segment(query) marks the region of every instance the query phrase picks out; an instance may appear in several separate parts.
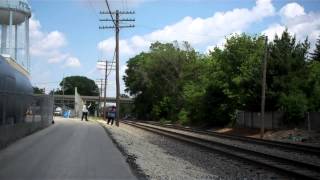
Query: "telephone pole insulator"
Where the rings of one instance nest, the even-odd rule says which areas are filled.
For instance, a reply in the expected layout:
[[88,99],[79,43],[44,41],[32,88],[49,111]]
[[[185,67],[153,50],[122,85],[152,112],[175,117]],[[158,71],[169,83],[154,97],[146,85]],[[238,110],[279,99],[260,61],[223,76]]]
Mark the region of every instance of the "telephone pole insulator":
[[[131,28],[136,27],[132,24],[128,25],[122,25],[119,23],[124,22],[133,22],[136,20],[134,19],[126,18],[120,19],[120,15],[124,15],[135,14],[135,12],[133,11],[121,11],[117,10],[114,12],[110,12],[112,11],[107,12],[105,11],[101,11],[100,14],[108,14],[111,16],[111,20],[109,19],[100,19],[100,21],[111,21],[113,22],[113,26],[100,26],[99,29],[115,29],[116,41],[116,66],[116,125],[119,126],[120,110],[120,88],[119,69],[119,37],[120,29],[123,28]],[[115,21],[112,15],[114,15],[115,13]]]

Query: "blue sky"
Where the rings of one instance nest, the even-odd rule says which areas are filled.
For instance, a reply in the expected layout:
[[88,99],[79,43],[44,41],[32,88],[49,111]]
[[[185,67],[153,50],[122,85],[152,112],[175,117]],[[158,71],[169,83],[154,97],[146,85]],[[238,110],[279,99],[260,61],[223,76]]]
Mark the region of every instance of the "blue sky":
[[[155,41],[169,42],[175,40],[181,41],[188,40],[197,51],[205,53],[215,46],[223,47],[225,37],[231,34],[244,32],[252,34],[266,34],[271,37],[281,32],[287,27],[292,34],[296,34],[298,39],[302,41],[307,35],[313,44],[320,33],[320,0],[298,0],[294,1],[284,0],[177,0],[110,0],[111,9],[128,10],[134,10],[136,15],[126,15],[125,17],[136,19],[135,28],[121,30],[120,52],[121,68],[120,75],[124,73],[127,60],[142,51],[146,51],[151,43]],[[45,87],[47,91],[57,88],[63,76],[78,75],[83,75],[95,80],[104,76],[97,68],[97,60],[104,59],[112,60],[114,47],[114,30],[99,30],[99,26],[107,24],[99,22],[99,18],[108,17],[99,15],[99,10],[106,10],[105,0],[29,0],[33,12],[33,16],[30,24],[31,52],[31,58],[32,62],[31,73],[33,84],[40,87]],[[115,75],[111,73],[107,94],[112,97],[115,93]],[[122,82],[121,91],[125,88]]]

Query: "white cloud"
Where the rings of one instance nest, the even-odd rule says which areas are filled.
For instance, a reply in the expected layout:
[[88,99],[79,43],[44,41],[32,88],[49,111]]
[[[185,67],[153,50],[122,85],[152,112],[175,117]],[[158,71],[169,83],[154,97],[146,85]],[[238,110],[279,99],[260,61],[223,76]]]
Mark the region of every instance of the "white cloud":
[[235,32],[225,36],[225,37],[220,39],[215,45],[211,45],[207,46],[206,50],[205,51],[206,54],[210,53],[210,51],[214,49],[216,47],[221,48],[219,49],[224,49],[224,47],[228,38],[232,37],[232,36],[237,34],[241,34],[241,32],[239,31],[237,32]]
[[285,18],[293,18],[299,16],[305,15],[304,8],[300,5],[297,3],[290,3],[286,5],[280,10],[280,15]]
[[48,63],[52,64],[57,63],[59,63],[67,59],[70,55],[68,54],[63,54],[59,52],[52,52],[52,56],[49,58],[48,59]]
[[56,49],[65,46],[67,44],[64,36],[61,32],[57,31],[54,31],[49,33],[38,43],[41,43],[42,46],[40,47],[43,49]]
[[262,33],[267,35],[270,36],[271,41],[273,39],[275,34],[280,35],[287,28],[288,30],[291,34],[296,36],[297,40],[303,41],[307,36],[311,42],[311,46],[313,50],[317,37],[318,38],[320,34],[320,13],[309,12],[305,12],[304,8],[300,5],[296,3],[289,3],[280,9],[279,13],[278,13],[281,18],[281,22],[279,23],[270,25],[267,29],[262,32]]
[[31,40],[38,39],[42,39],[40,38],[44,35],[43,34],[40,30],[41,29],[41,25],[39,21],[33,18],[31,18],[29,23],[30,35]]
[[[115,71],[112,71],[108,77],[107,95],[108,96],[116,96],[116,76]],[[120,93],[124,93],[124,91],[126,88],[124,81],[123,82],[122,78],[125,74],[126,69],[128,68],[126,64],[120,66],[119,74],[120,78]]]
[[[123,11],[129,11],[134,9],[144,3],[150,3],[158,1],[159,0],[128,0],[122,1],[124,0],[115,0],[113,1],[109,1],[110,8],[112,11],[117,9]],[[106,11],[107,8],[105,0],[70,0],[72,1],[76,1],[78,2],[85,7],[91,10],[91,11],[93,10],[95,14],[99,14],[99,11]],[[186,0],[181,0],[184,1]],[[62,1],[64,0],[60,0]]]
[[64,36],[61,32],[57,31],[54,31],[47,33],[41,31],[41,25],[39,21],[35,19],[31,18],[33,19],[30,19],[30,26],[29,24],[30,30],[30,40],[31,45],[30,50],[31,56],[42,56],[55,54],[56,55],[58,53],[51,53],[54,51],[65,46],[67,44]]
[[268,27],[269,28],[265,30],[261,33],[267,35],[269,39],[269,40],[273,40],[275,36],[276,35],[281,36],[282,33],[285,29],[285,27],[277,23],[275,24],[273,24]]
[[[56,63],[60,63],[65,62],[70,67],[78,67],[80,63],[80,61],[76,62],[70,54],[66,52],[63,52],[62,49],[63,48],[67,45],[67,41],[64,34],[56,30],[54,31],[48,32],[44,32],[42,29],[41,24],[38,19],[32,18],[31,17],[29,25],[30,31],[30,54],[32,58],[42,59],[46,60],[49,64]],[[69,60],[72,59],[74,60]]]
[[[206,18],[195,18],[187,16],[177,22],[144,35],[137,35],[127,39],[120,40],[120,47],[121,51],[120,55],[121,79],[125,72],[126,66],[125,61],[129,58],[142,51],[146,51],[152,42],[158,41],[165,42],[171,42],[175,40],[182,41],[186,41],[190,42],[192,46],[201,47],[209,47],[206,49],[210,49],[209,45],[218,45],[222,47],[225,41],[225,37],[233,33],[240,33],[250,27],[253,23],[258,22],[267,17],[275,15],[275,10],[270,0],[258,0],[255,6],[250,9],[243,8],[241,9],[237,8],[229,11],[221,12],[217,12],[210,17]],[[110,37],[98,43],[97,47],[110,61],[113,56],[115,45],[114,37]],[[115,76],[112,72],[109,81],[112,85],[107,89],[109,89],[108,93],[115,94]],[[123,81],[121,81],[121,91],[123,91],[125,87]]]
[[64,65],[66,67],[80,67],[81,65],[81,64],[78,58],[74,57],[68,57],[66,60],[66,61]]
[[[170,42],[175,40],[180,41],[188,41],[194,46],[207,46],[210,44],[216,44],[222,42],[226,35],[236,32],[242,32],[246,29],[253,23],[260,21],[264,18],[269,16],[273,16],[275,11],[273,6],[270,0],[257,0],[256,5],[250,9],[243,8],[241,9],[237,8],[226,12],[216,12],[213,16],[206,18],[193,18],[188,16],[177,22],[171,25],[169,25],[163,28],[141,36],[134,36],[131,38],[120,41],[121,54],[126,57],[134,55],[144,50],[147,50],[150,44],[155,41]],[[114,40],[112,37],[103,41],[98,44],[98,49],[108,55],[112,54],[114,50]]]
[[[147,34],[136,36],[121,40],[120,43],[121,54],[120,59],[122,60],[120,65],[123,65],[127,59],[142,51],[146,51],[152,42],[158,41],[165,42],[171,42],[175,40],[182,41],[189,41],[194,48],[205,50],[205,53],[217,46],[222,48],[225,42],[225,38],[234,33],[241,33],[246,31],[255,23],[263,21],[265,18],[277,15],[279,20],[269,25],[262,33],[268,35],[270,39],[273,39],[275,34],[281,35],[287,26],[290,33],[295,34],[298,40],[304,40],[307,35],[313,46],[315,41],[320,35],[320,14],[313,12],[306,12],[304,8],[297,3],[289,3],[284,6],[277,12],[270,0],[257,0],[255,6],[251,8],[237,8],[227,11],[214,13],[212,16],[205,18],[195,18],[188,16],[184,17],[179,21],[156,30]],[[97,48],[110,58],[113,56],[115,41],[113,37],[111,37],[97,44]]]

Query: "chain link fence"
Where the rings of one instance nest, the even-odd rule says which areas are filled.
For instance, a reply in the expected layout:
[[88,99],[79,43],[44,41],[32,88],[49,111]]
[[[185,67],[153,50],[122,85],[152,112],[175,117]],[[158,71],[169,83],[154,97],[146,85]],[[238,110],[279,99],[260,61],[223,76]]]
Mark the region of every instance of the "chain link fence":
[[4,92],[0,92],[0,148],[4,147],[9,143],[17,139],[32,133],[40,129],[44,128],[48,126],[52,123],[53,119],[53,109],[54,111],[53,102],[53,96],[47,95],[29,95],[16,93]]

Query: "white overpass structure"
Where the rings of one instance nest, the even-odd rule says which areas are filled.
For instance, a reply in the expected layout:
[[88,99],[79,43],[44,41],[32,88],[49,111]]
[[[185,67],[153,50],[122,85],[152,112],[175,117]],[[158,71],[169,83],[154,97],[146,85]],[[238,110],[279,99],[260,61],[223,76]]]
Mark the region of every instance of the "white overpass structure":
[[[55,105],[64,105],[62,104],[69,105],[74,105],[75,103],[75,96],[73,95],[54,95],[54,99]],[[100,102],[104,102],[104,97],[94,96],[82,96],[80,97],[84,100],[82,101],[93,102],[99,102],[100,99]],[[120,98],[120,103],[125,104],[129,104],[133,103],[133,99],[131,98]],[[106,102],[109,103],[116,103],[116,98],[114,97],[106,97]]]

